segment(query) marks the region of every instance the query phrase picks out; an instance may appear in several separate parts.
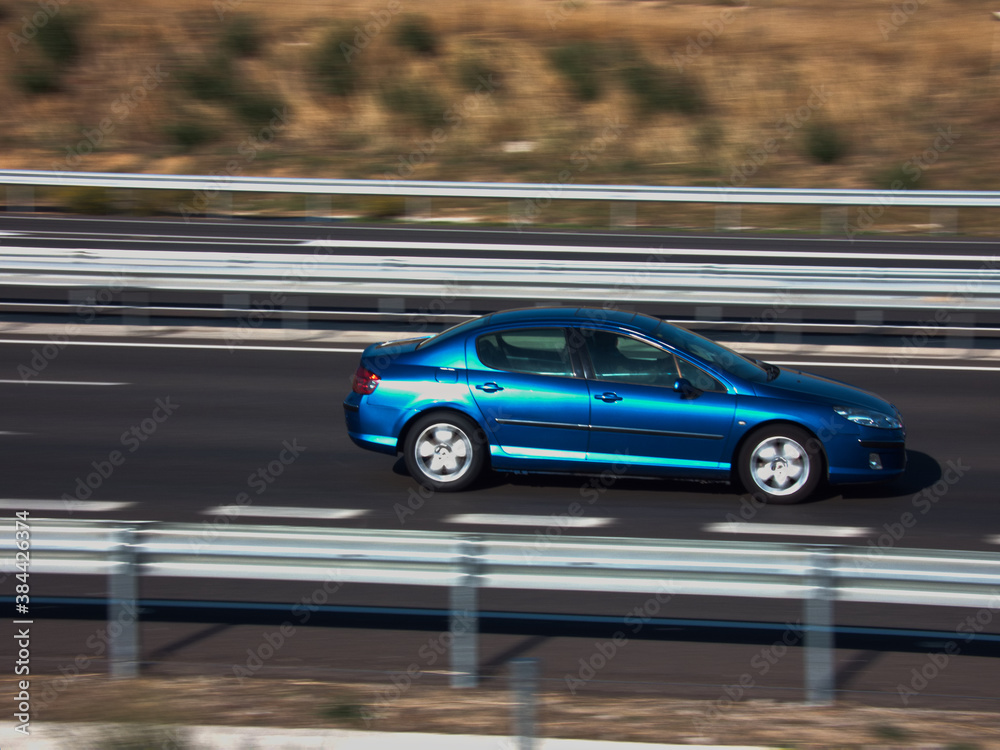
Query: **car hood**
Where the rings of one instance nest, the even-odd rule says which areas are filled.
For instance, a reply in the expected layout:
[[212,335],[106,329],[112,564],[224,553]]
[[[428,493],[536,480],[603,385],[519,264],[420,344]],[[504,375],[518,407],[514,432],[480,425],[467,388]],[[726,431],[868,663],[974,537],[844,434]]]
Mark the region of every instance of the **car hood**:
[[799,400],[832,405],[852,405],[892,414],[896,410],[889,402],[875,394],[839,381],[813,374],[783,367],[778,377],[769,382],[753,384],[757,396]]

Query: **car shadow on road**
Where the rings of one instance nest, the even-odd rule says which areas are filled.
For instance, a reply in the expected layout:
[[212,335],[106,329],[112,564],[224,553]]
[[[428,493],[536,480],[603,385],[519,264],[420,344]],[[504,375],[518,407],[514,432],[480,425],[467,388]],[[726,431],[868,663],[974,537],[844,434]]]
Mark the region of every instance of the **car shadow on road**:
[[828,493],[830,497],[838,495],[848,499],[869,498],[886,498],[912,496],[933,487],[943,480],[943,471],[941,465],[934,457],[918,451],[906,450],[907,462],[906,469],[902,476],[887,482],[867,484],[835,485],[827,488],[827,493],[818,493],[817,500]]

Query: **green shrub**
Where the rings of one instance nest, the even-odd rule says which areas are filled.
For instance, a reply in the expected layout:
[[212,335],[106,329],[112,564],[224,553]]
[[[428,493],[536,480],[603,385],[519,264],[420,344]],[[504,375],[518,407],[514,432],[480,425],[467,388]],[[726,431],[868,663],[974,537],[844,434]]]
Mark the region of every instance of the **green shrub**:
[[213,131],[201,122],[194,120],[185,120],[168,124],[164,129],[166,137],[186,151],[193,149],[212,140]]
[[366,217],[374,219],[394,218],[406,215],[406,203],[405,198],[398,196],[374,196],[369,198],[365,198],[361,203],[361,211]]
[[625,85],[637,99],[640,111],[644,113],[675,112],[689,115],[702,113],[708,108],[700,84],[691,75],[680,72],[672,68],[660,67],[644,61],[637,61],[626,66],[622,72]]
[[435,55],[438,50],[438,41],[429,21],[425,16],[417,15],[412,15],[399,19],[395,37],[396,44],[423,55]]
[[846,140],[832,123],[824,122],[813,122],[806,129],[805,135],[806,139],[806,148],[809,156],[820,163],[827,164],[836,162],[843,158],[848,152],[848,144]]
[[582,101],[594,101],[600,98],[603,89],[601,75],[603,50],[599,45],[589,42],[583,41],[568,44],[557,48],[550,53],[550,61],[553,66],[569,83],[575,97]]
[[12,76],[14,85],[23,92],[30,95],[40,95],[60,92],[62,88],[58,71],[49,66],[41,65],[29,68],[19,68]]
[[414,81],[393,83],[382,90],[381,97],[384,106],[395,115],[411,120],[428,129],[440,123],[442,119],[445,107],[440,97],[434,89]]
[[83,22],[82,16],[68,11],[62,10],[49,18],[46,24],[39,29],[35,40],[41,51],[57,66],[61,68],[67,67],[79,58],[82,48],[79,29]]
[[353,33],[349,27],[344,28],[331,30],[320,45],[313,63],[314,73],[317,81],[325,92],[337,96],[347,96],[356,92],[361,81],[358,67],[349,60],[353,56],[347,53],[353,49]]
[[475,91],[484,85],[484,81],[500,88],[503,84],[503,74],[499,67],[483,57],[475,56],[464,58],[459,64],[457,70],[457,81],[464,90]]
[[178,76],[179,81],[184,90],[191,96],[199,100],[217,102],[231,97],[236,87],[234,75],[229,60],[225,58],[219,57],[213,62],[201,67],[194,67],[181,71]]
[[73,214],[97,216],[110,214],[114,212],[114,206],[111,191],[105,188],[97,187],[73,187],[59,190],[55,197],[63,206]]
[[186,728],[158,727],[143,725],[126,725],[122,725],[102,727],[80,733],[72,731],[65,746],[80,750],[150,750],[154,748],[170,748],[174,750],[188,750],[194,748]]
[[221,44],[223,49],[233,55],[240,57],[252,57],[260,53],[263,45],[263,37],[259,29],[257,19],[246,15],[241,15],[233,18],[224,29]]
[[234,98],[234,110],[245,123],[256,126],[265,124],[275,117],[275,109],[280,113],[285,105],[282,101],[267,94],[249,93],[241,93]]

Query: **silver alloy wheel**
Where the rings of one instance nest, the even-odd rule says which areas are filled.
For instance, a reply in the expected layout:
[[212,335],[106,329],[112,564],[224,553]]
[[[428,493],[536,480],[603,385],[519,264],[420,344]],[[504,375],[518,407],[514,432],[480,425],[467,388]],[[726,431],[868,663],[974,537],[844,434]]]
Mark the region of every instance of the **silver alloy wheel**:
[[414,445],[414,455],[416,466],[429,479],[442,483],[455,482],[464,476],[472,466],[473,446],[469,437],[461,428],[446,422],[431,424],[419,434]]
[[803,446],[791,438],[780,436],[772,436],[765,439],[754,448],[750,457],[750,474],[755,484],[767,494],[775,496],[786,496],[798,491],[810,477],[810,461],[809,454]]

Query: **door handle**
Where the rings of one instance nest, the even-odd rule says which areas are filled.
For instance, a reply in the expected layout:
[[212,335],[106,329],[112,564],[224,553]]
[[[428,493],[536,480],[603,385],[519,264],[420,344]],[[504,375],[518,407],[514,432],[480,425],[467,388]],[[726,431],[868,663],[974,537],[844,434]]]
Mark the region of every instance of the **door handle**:
[[601,394],[595,395],[595,399],[601,400],[607,403],[617,402],[624,399],[617,394],[612,392],[606,392]]
[[503,388],[495,382],[490,381],[484,384],[475,385],[476,389],[481,390],[487,393],[492,393],[504,390]]

